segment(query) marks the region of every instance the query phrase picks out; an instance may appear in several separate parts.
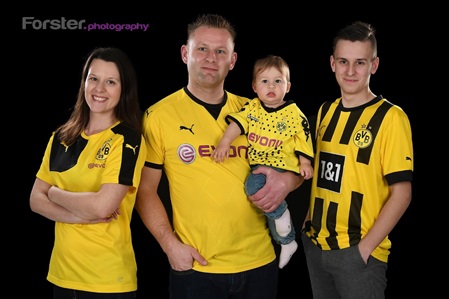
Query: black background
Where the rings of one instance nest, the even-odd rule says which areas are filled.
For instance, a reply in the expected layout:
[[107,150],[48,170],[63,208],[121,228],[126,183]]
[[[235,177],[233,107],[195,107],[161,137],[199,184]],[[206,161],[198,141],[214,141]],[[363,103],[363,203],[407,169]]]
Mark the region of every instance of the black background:
[[[225,88],[234,93],[250,97],[255,95],[251,88],[252,66],[256,59],[269,54],[281,55],[290,64],[292,88],[286,99],[293,99],[307,116],[315,115],[320,104],[326,100],[332,100],[339,96],[339,89],[329,65],[332,39],[338,29],[356,20],[372,23],[377,30],[379,69],[371,79],[371,89],[404,109],[409,116],[414,133],[415,161],[418,160],[416,133],[418,113],[414,107],[418,99],[416,90],[419,86],[412,60],[416,52],[413,42],[418,24],[414,15],[398,14],[388,16],[360,11],[349,13],[342,8],[326,15],[312,11],[295,11],[287,6],[278,8],[274,2],[262,12],[244,12],[239,9],[196,9],[189,6],[177,8],[183,14],[177,17],[171,12],[163,12],[114,16],[103,13],[95,14],[49,14],[23,13],[16,15],[8,26],[13,28],[14,41],[9,41],[16,51],[3,57],[12,67],[13,96],[6,97],[8,104],[21,114],[16,115],[20,121],[12,123],[13,129],[20,133],[9,137],[10,147],[20,143],[20,162],[15,166],[20,168],[10,180],[20,184],[12,191],[13,215],[18,215],[17,223],[12,223],[10,254],[5,258],[18,263],[11,268],[11,279],[25,288],[18,291],[34,294],[38,298],[52,298],[51,286],[46,277],[54,236],[54,223],[32,212],[29,207],[29,195],[49,137],[56,126],[67,120],[78,91],[83,63],[89,51],[98,46],[114,46],[122,48],[131,58],[137,70],[142,109],[187,84],[187,69],[180,56],[180,47],[186,40],[186,26],[200,13],[221,13],[236,25],[237,35],[236,43],[237,63],[226,79]],[[393,244],[389,261],[387,298],[406,298],[426,289],[426,271],[417,271],[426,265],[421,259],[422,249],[417,244],[417,232],[422,224],[423,202],[418,196],[418,170],[416,162],[412,203],[390,236]],[[168,263],[165,255],[135,213],[132,224],[133,239],[138,265],[138,298],[168,298]],[[62,18],[84,20],[88,23],[134,24],[142,23],[151,25],[147,31],[131,31],[39,30],[22,27],[22,17],[34,17],[39,20]],[[301,245],[288,265],[280,271],[279,298],[311,298],[311,293],[303,250]],[[298,231],[307,210],[309,181],[290,195],[288,201],[295,225]],[[166,199],[166,192],[162,190],[162,197]]]

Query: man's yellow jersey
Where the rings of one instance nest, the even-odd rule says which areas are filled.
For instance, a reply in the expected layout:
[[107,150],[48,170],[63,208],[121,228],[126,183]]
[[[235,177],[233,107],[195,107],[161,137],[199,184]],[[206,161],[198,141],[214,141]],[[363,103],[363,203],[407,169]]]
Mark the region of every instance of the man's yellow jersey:
[[168,179],[173,215],[174,230],[182,242],[195,248],[208,260],[208,265],[204,267],[195,262],[194,269],[201,272],[218,273],[234,273],[248,270],[267,264],[275,259],[275,254],[266,223],[266,218],[260,209],[253,205],[244,193],[244,182],[250,170],[247,158],[248,145],[245,136],[239,136],[232,145],[229,159],[224,163],[217,163],[210,157],[227,126],[225,118],[229,113],[239,111],[249,99],[226,92],[222,104],[216,105],[208,105],[195,98],[187,89],[183,88],[161,100],[147,109],[143,119],[144,136],[147,142],[148,152],[145,166],[164,169]]

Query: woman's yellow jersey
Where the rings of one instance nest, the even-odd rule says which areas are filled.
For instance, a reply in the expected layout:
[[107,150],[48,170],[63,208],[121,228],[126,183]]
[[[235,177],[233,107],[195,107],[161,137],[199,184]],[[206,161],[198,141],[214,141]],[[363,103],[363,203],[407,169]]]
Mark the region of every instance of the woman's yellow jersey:
[[146,146],[142,135],[128,129],[119,122],[106,130],[90,136],[82,134],[74,144],[68,147],[61,143],[54,134],[50,138],[37,177],[50,184],[71,192],[97,192],[103,184],[111,183],[127,185],[131,187],[120,205],[120,214],[117,219],[108,223],[88,224],[75,224],[56,222],[55,227],[55,239],[47,279],[56,285],[65,288],[103,293],[129,292],[137,290],[137,270],[135,256],[132,244],[130,225],[132,213],[146,153]]

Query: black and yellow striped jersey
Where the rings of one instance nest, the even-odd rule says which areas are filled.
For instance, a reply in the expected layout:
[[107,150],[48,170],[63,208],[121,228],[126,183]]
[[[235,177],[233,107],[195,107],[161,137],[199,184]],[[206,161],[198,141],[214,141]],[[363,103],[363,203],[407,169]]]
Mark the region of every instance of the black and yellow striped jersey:
[[[333,102],[326,102],[320,108],[317,116],[316,135],[316,150],[311,197],[310,214],[313,229],[307,235],[324,250],[343,249],[357,244],[372,226],[389,196],[389,185],[399,182],[412,180],[413,166],[413,152],[411,128],[408,117],[402,109],[379,96],[362,106],[351,108],[343,108],[340,98]],[[391,243],[387,236],[371,254],[380,260],[387,262]]]

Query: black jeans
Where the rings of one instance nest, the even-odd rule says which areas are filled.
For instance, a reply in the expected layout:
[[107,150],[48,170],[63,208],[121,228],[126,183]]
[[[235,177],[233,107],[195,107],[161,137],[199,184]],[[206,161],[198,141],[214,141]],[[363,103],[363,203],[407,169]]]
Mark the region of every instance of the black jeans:
[[198,272],[193,270],[183,271],[178,271],[170,270],[170,298],[173,299],[234,299],[275,299],[277,294],[278,274],[278,265],[276,260],[266,265],[252,270],[237,273],[225,274],[208,273]]
[[61,288],[61,287],[55,285],[53,289],[53,299],[136,299],[136,292],[114,293],[99,293],[89,292],[77,290]]

